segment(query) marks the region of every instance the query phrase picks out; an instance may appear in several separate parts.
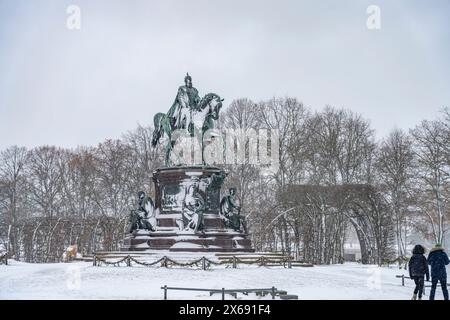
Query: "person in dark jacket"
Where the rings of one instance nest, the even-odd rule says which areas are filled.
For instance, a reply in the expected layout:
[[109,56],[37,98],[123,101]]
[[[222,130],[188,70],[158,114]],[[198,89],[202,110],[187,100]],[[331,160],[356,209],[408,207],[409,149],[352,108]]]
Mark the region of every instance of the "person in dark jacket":
[[413,295],[412,300],[416,300],[418,295],[419,300],[421,300],[423,292],[424,284],[424,278],[426,275],[426,280],[429,281],[429,270],[427,260],[424,255],[425,251],[424,247],[418,244],[414,248],[412,252],[413,254],[409,261],[408,266],[410,278],[414,280],[416,286]]
[[444,300],[448,300],[449,298],[447,287],[447,275],[445,266],[449,264],[449,260],[448,256],[445,252],[444,249],[439,242],[430,252],[428,256],[428,263],[431,267],[432,286],[430,293],[430,300],[434,300],[437,283],[440,282],[442,290],[444,296]]

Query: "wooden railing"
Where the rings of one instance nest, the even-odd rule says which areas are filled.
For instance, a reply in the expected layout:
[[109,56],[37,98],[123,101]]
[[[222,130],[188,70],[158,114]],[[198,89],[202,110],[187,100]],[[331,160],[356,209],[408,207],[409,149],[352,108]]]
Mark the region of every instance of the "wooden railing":
[[255,293],[258,295],[264,296],[268,294],[272,295],[272,299],[275,299],[276,295],[283,299],[298,299],[298,296],[292,295],[287,295],[287,292],[283,290],[279,290],[275,287],[267,288],[245,289],[224,289],[226,288],[218,289],[192,288],[170,287],[166,285],[160,288],[164,291],[163,295],[165,300],[167,300],[168,290],[193,291],[209,292],[210,296],[217,293],[220,293],[222,297],[222,300],[225,300],[225,294],[228,294],[236,298],[238,293],[246,295],[250,293]]
[[[186,262],[180,262],[172,259],[172,258],[165,256],[151,262],[138,260],[136,256],[129,255],[121,256],[116,254],[111,256],[102,254],[102,255],[93,254],[93,266],[109,265],[118,266],[124,264],[129,267],[130,267],[134,264],[151,267],[150,266],[170,267],[172,266],[191,267],[195,266],[205,270],[209,269],[213,265],[221,265],[230,266],[233,268],[237,268],[239,264],[265,266],[265,267],[276,266],[283,266],[284,268],[301,267],[312,267],[312,264],[306,264],[300,261],[295,261],[290,258],[285,256],[273,257],[267,257],[263,255],[258,257],[254,256],[234,256],[219,257],[219,261],[214,261],[204,256],[198,259]],[[119,260],[113,261],[109,260],[112,258],[119,258]]]

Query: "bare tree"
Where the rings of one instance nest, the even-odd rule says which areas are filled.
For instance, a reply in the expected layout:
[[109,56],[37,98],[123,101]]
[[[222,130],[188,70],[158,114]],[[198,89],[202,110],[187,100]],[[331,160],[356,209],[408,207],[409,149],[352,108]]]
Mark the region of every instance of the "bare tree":
[[62,177],[61,172],[58,167],[58,163],[62,150],[54,147],[45,146],[34,149],[30,151],[29,162],[27,168],[30,184],[32,199],[36,206],[36,210],[42,215],[52,218],[56,215],[60,213],[59,210],[62,200]]
[[408,220],[409,206],[412,205],[411,189],[413,180],[413,164],[414,155],[412,147],[412,140],[407,134],[400,130],[395,130],[390,133],[388,137],[381,142],[377,155],[377,179],[380,186],[380,189],[384,191],[386,202],[387,200],[395,224],[395,228],[397,251],[398,256],[406,256],[406,250],[408,231]]
[[106,216],[113,216],[117,217],[127,213],[132,204],[131,201],[135,196],[135,191],[138,186],[134,186],[134,182],[130,178],[134,164],[130,147],[119,140],[108,140],[103,143],[99,144],[95,152],[96,182],[94,197],[98,207],[99,214]]
[[441,243],[443,239],[447,221],[446,217],[448,214],[446,204],[449,200],[449,175],[450,169],[445,148],[444,149],[445,141],[442,134],[445,132],[445,127],[441,121],[423,121],[420,125],[410,132],[414,138],[414,150],[416,157],[416,171],[418,182],[414,191],[418,198],[417,204],[420,209],[419,211],[425,216],[431,229],[431,233],[435,241]]
[[130,155],[133,162],[131,169],[132,174],[130,178],[133,182],[133,187],[136,189],[145,190],[149,192],[153,189],[152,174],[155,169],[163,164],[164,153],[160,144],[155,148],[151,147],[151,143],[153,128],[151,127],[145,127],[138,125],[137,129],[128,132],[123,136],[122,140],[125,145],[129,146],[131,154]]
[[27,181],[25,173],[25,167],[28,156],[27,149],[13,146],[0,153],[0,210],[2,217],[3,223],[8,226],[7,250],[10,250],[12,255],[19,255],[17,228],[11,228],[17,225],[18,221],[26,216],[27,188]]

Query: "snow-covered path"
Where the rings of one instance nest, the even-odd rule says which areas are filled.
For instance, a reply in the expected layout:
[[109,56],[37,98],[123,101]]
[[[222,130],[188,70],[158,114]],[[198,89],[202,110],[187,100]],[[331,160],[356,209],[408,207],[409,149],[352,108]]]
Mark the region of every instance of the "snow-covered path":
[[[223,287],[227,289],[246,288],[268,288],[274,286],[291,294],[296,294],[302,299],[410,299],[413,288],[413,282],[407,279],[405,288],[401,286],[401,279],[395,278],[397,274],[406,274],[405,270],[400,270],[396,267],[388,267],[365,266],[352,263],[339,265],[286,269],[282,267],[269,267],[243,266],[237,269],[227,268],[216,268],[208,271],[189,269],[148,268],[136,266],[130,267],[93,267],[91,263],[84,262],[49,264],[32,264],[10,261],[10,266],[0,265],[0,299],[162,299],[163,295],[161,286],[212,288],[219,289]],[[168,299],[220,299],[220,295],[209,296],[208,292],[169,291]],[[255,295],[248,296],[238,295],[239,299],[256,299]],[[442,299],[440,287],[435,298]],[[430,288],[426,288],[428,294]]]

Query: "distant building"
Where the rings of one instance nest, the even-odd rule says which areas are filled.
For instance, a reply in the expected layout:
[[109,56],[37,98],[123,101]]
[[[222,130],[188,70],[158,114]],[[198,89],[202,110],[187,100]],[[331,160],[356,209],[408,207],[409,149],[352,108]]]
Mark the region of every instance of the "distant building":
[[361,252],[359,243],[348,243],[344,244],[344,261],[349,262],[356,262],[361,260]]

